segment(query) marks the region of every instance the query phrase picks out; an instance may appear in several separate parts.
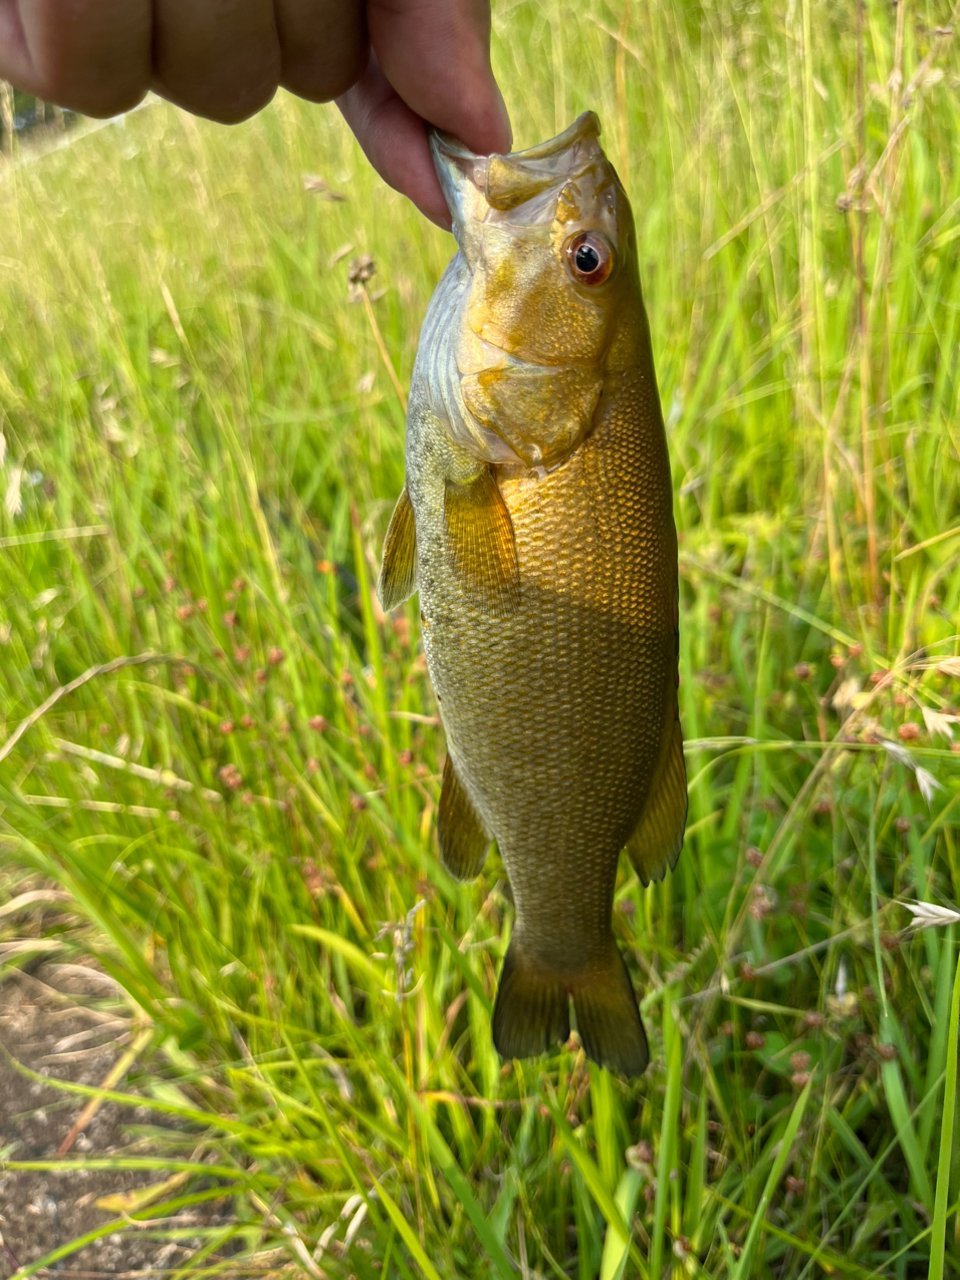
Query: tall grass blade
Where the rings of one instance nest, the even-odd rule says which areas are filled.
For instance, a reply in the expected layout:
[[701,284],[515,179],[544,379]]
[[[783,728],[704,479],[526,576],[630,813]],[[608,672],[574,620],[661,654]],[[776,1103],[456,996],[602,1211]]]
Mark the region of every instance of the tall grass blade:
[[782,1137],[775,1142],[775,1152],[773,1162],[765,1182],[762,1194],[753,1214],[747,1234],[732,1280],[744,1280],[752,1274],[753,1256],[766,1225],[766,1212],[782,1177],[786,1163],[789,1158],[813,1088],[814,1081],[812,1076],[796,1100]]
[[943,1280],[946,1275],[945,1265],[948,1205],[952,1166],[957,1148],[955,1132],[956,1103],[960,1079],[958,1075],[958,1046],[960,1042],[960,960],[959,958],[954,979],[950,1016],[941,1129],[932,1230],[931,1256],[928,1280]]

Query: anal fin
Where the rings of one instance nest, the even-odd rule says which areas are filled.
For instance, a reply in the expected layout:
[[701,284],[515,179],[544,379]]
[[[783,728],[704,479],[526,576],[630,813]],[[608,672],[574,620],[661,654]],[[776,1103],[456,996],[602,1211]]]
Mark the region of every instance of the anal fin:
[[388,612],[409,598],[417,590],[417,570],[416,533],[414,515],[406,487],[404,487],[394,509],[384,542],[382,563],[377,585],[377,592],[382,608]]
[[483,611],[494,616],[506,616],[518,606],[520,597],[519,567],[511,518],[491,469],[486,466],[474,480],[466,484],[447,481],[445,496],[445,522],[449,557],[464,590]]
[[460,881],[475,879],[483,867],[490,841],[476,810],[456,772],[448,753],[444,765],[438,815],[438,837],[442,861],[447,870]]
[[675,718],[668,731],[666,745],[658,768],[652,780],[645,805],[638,823],[626,845],[626,851],[643,885],[663,878],[667,870],[675,867],[682,845],[688,802],[682,735],[679,720]]

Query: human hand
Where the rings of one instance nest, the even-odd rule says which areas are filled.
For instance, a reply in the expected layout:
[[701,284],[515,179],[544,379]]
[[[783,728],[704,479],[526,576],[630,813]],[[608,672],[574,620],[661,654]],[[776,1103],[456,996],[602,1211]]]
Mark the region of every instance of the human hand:
[[93,116],[109,116],[133,108],[150,88],[192,113],[226,123],[240,122],[266,105],[279,85],[312,102],[335,99],[371,162],[385,180],[411,198],[433,220],[448,227],[449,218],[427,148],[425,120],[453,134],[478,153],[509,150],[510,124],[489,63],[489,0],[0,0],[0,75],[28,93]]

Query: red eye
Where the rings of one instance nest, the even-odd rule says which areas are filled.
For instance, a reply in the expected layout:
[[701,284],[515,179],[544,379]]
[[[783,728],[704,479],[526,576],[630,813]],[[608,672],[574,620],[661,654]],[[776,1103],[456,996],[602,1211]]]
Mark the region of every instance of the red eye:
[[574,279],[582,284],[592,286],[601,284],[610,276],[614,263],[614,250],[604,236],[594,232],[581,232],[575,236],[566,244],[565,249],[568,267]]

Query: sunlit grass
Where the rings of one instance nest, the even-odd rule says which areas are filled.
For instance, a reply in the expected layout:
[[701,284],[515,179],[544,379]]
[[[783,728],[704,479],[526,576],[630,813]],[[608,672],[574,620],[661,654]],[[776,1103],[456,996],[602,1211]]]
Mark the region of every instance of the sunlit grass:
[[[643,997],[654,1063],[629,1087],[572,1053],[504,1067],[490,1045],[489,1017],[507,902],[495,859],[476,885],[456,886],[436,862],[434,820],[443,745],[419,647],[416,606],[385,620],[371,594],[381,539],[403,476],[403,412],[363,306],[348,301],[348,261],[371,253],[373,312],[402,385],[408,385],[422,312],[452,244],[376,181],[332,112],[281,99],[249,125],[227,132],[156,106],[0,179],[0,424],[5,442],[0,529],[0,744],[57,689],[81,680],[29,726],[0,764],[0,849],[11,894],[40,874],[70,891],[75,921],[59,943],[73,957],[97,957],[153,1028],[167,1078],[137,1077],[138,1088],[182,1116],[191,1146],[155,1162],[156,1180],[209,1156],[238,1214],[233,1248],[332,1276],[488,1276],[941,1277],[960,1272],[960,1146],[942,1114],[956,1086],[956,926],[911,931],[901,899],[960,904],[960,725],[960,418],[956,377],[960,316],[960,63],[946,5],[868,3],[864,14],[802,0],[791,6],[743,8],[509,6],[497,10],[495,56],[520,145],[534,144],[593,107],[631,194],[674,467],[682,566],[681,691],[691,790],[689,835],[675,875],[645,891],[623,866],[615,924]],[[189,1183],[136,1213],[164,1217],[204,1182]],[[28,932],[26,910],[0,917],[0,940]],[[344,202],[304,188],[317,174]]]

